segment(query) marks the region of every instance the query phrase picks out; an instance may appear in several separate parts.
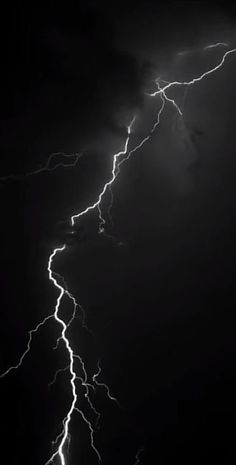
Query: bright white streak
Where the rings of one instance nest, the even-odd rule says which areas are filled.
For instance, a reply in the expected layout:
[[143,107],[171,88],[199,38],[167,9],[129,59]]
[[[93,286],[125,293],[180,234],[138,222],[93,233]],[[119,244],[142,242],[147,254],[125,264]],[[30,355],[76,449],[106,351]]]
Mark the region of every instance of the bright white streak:
[[[165,106],[165,102],[166,96],[164,92],[159,95],[160,96],[162,103],[157,115],[157,118],[152,128],[147,136],[136,146],[133,149],[126,153],[126,156],[117,163],[117,169],[116,178],[119,174],[121,165],[127,161],[128,161],[132,154],[139,150],[146,142],[148,142],[154,132],[156,128],[160,123],[160,118]],[[106,221],[102,215],[102,213],[100,207],[99,208],[99,232],[102,233],[104,232],[104,228],[106,223]],[[112,224],[111,208],[112,210],[113,200],[113,196],[112,185],[109,186],[111,196],[107,211],[110,221]]]
[[227,56],[236,52],[236,48],[235,48],[226,52],[218,65],[205,72],[198,77],[191,79],[193,80],[187,81],[173,81],[164,86],[164,87],[160,88],[159,83],[157,80],[156,83],[158,86],[158,90],[154,92],[149,94],[150,97],[154,97],[161,94],[162,93],[175,86],[190,86],[200,81],[211,74],[212,74],[216,71],[221,68],[224,63]]
[[72,400],[70,408],[64,421],[63,428],[63,435],[61,441],[57,450],[52,456],[49,460],[46,465],[53,461],[57,454],[60,458],[61,465],[65,465],[65,458],[63,453],[63,449],[67,439],[69,431],[68,431],[72,413],[75,407],[77,399],[76,387],[75,384],[76,374],[74,370],[74,354],[69,341],[66,335],[67,326],[63,320],[59,316],[59,311],[60,305],[62,298],[65,293],[65,289],[57,282],[53,275],[52,266],[53,260],[57,253],[64,251],[66,246],[65,244],[61,247],[55,248],[49,258],[48,265],[48,270],[49,280],[51,280],[56,288],[60,290],[57,300],[54,313],[54,319],[62,326],[61,338],[64,342],[69,355],[70,363],[69,368],[71,375],[70,384],[71,382],[72,396]]
[[[78,355],[74,354],[69,341],[66,336],[66,331],[68,327],[62,319],[58,315],[60,305],[63,295],[67,293],[68,291],[62,287],[54,277],[53,275],[52,266],[53,260],[58,252],[62,252],[66,247],[66,243],[60,248],[55,248],[49,258],[48,267],[49,280],[53,282],[54,286],[59,289],[60,293],[57,299],[54,315],[55,320],[62,326],[62,331],[59,339],[64,341],[70,358],[70,371],[71,377],[70,381],[72,390],[72,400],[70,408],[63,422],[63,433],[61,441],[57,450],[50,458],[45,465],[52,463],[56,456],[59,456],[61,465],[65,465],[65,459],[63,449],[68,437],[69,431],[69,426],[72,414],[75,409],[80,414],[90,429],[91,445],[97,455],[100,463],[101,457],[94,444],[94,431],[92,425],[81,410],[76,407],[77,397],[75,381],[78,378],[74,369],[74,358],[79,358],[83,370],[86,377],[84,383],[86,387],[87,375],[82,358]],[[117,162],[120,156],[126,154],[130,137],[131,129],[135,120],[135,116],[128,127],[127,133],[128,133],[125,144],[124,150],[119,152],[113,156],[112,178],[104,186],[101,193],[100,193],[97,201],[80,213],[71,217],[71,224],[74,226],[75,219],[87,214],[91,210],[97,207],[100,203],[108,187],[114,182],[116,175]],[[89,402],[90,402],[88,395],[88,391],[86,391],[86,396]]]
[[[156,83],[159,89],[154,93],[148,95],[154,97],[160,95],[162,102],[161,110],[159,110],[157,119],[149,135],[144,138],[139,145],[138,145],[127,154],[128,145],[132,126],[135,120],[135,116],[128,128],[128,137],[127,137],[124,150],[114,155],[113,160],[112,177],[104,186],[96,201],[81,212],[71,217],[71,223],[74,227],[75,220],[85,215],[90,211],[98,207],[100,213],[100,205],[103,197],[107,190],[113,183],[118,175],[121,164],[129,159],[131,155],[144,145],[144,143],[148,141],[152,135],[160,121],[160,117],[165,105],[166,100],[170,101],[179,112],[182,117],[182,113],[174,100],[167,97],[166,92],[169,88],[177,85],[182,86],[186,85],[188,86],[192,85],[218,70],[224,63],[226,57],[230,54],[236,52],[236,48],[226,52],[223,57],[220,63],[213,68],[207,71],[200,76],[189,81],[182,81],[184,82],[175,81],[168,83],[162,88],[161,88],[157,79]],[[57,452],[52,456],[52,460],[58,453],[61,459],[61,464],[64,465],[65,461],[62,451],[65,442],[68,434],[68,425],[77,400],[76,391],[75,392],[75,400],[73,400],[71,408],[67,416],[67,419],[65,423],[64,435]],[[73,394],[74,394],[73,388],[74,374],[72,370],[72,377],[71,381]],[[120,155],[128,155],[122,159],[120,163],[119,162]],[[91,435],[91,443],[93,447],[93,432]],[[91,424],[86,420],[91,432]],[[70,347],[69,342],[67,339],[68,351]],[[64,292],[64,289],[61,297],[59,295],[59,300],[60,300]],[[84,417],[83,412],[79,413]],[[62,289],[63,288],[58,285],[56,286]],[[73,351],[72,353],[72,361],[73,359]],[[73,362],[71,368],[73,370]],[[66,326],[64,322],[65,328],[66,331]],[[52,255],[53,257],[54,251]],[[96,381],[96,374],[95,379]]]
[[94,209],[99,206],[101,202],[104,195],[109,187],[113,183],[116,178],[117,174],[116,170],[118,161],[121,156],[126,154],[130,137],[132,127],[135,121],[135,117],[133,117],[133,118],[127,129],[128,135],[126,139],[124,150],[119,152],[113,156],[112,174],[111,179],[107,182],[105,184],[101,192],[98,197],[97,201],[96,201],[91,205],[81,212],[72,216],[71,219],[71,223],[73,227],[75,223],[75,219],[77,219],[85,215],[90,211]]
[[[92,426],[81,410],[76,407],[77,396],[75,384],[75,380],[78,378],[74,370],[74,358],[79,357],[82,366],[84,366],[82,359],[74,353],[66,336],[66,331],[69,327],[58,315],[60,305],[63,295],[67,294],[67,289],[61,286],[54,277],[52,269],[53,260],[58,253],[65,250],[67,244],[59,248],[55,248],[49,258],[48,265],[48,272],[50,281],[52,281],[55,287],[60,291],[57,300],[54,313],[47,317],[32,330],[29,333],[29,339],[26,351],[23,354],[19,362],[16,366],[11,367],[2,374],[1,377],[6,376],[10,371],[20,367],[26,355],[29,351],[31,347],[32,334],[37,331],[41,326],[45,324],[47,320],[53,317],[61,325],[62,329],[60,339],[64,341],[66,347],[68,352],[70,361],[69,368],[71,376],[70,382],[72,391],[72,400],[70,408],[66,416],[63,421],[63,431],[58,435],[57,439],[62,438],[58,448],[48,461],[46,465],[52,462],[58,455],[61,465],[65,465],[65,459],[63,451],[66,441],[70,439],[69,426],[72,414],[75,410],[79,413],[90,429],[91,445],[95,452],[100,462],[101,457],[94,444],[94,431]],[[218,70],[223,65],[225,60],[228,55],[236,52],[236,48],[226,52],[218,65],[202,74],[202,75],[189,81],[180,82],[176,81],[171,82],[161,88],[158,79],[155,81],[159,89],[155,92],[148,95],[151,97],[155,97],[159,95],[162,101],[162,106],[158,113],[158,117],[149,135],[144,138],[135,148],[128,152],[128,145],[130,137],[131,129],[135,120],[134,117],[128,128],[128,135],[125,144],[124,150],[114,155],[113,160],[112,177],[104,186],[95,203],[88,207],[83,211],[71,217],[71,224],[74,225],[75,219],[82,217],[95,208],[100,206],[101,201],[107,190],[113,183],[119,173],[119,169],[123,162],[128,160],[132,154],[144,145],[151,137],[156,127],[160,122],[160,117],[165,105],[166,100],[172,103],[178,111],[177,103],[174,100],[167,97],[166,92],[169,88],[176,86],[190,86],[202,80],[202,79]],[[124,158],[119,162],[119,158],[124,154]],[[139,461],[139,456],[135,456]]]

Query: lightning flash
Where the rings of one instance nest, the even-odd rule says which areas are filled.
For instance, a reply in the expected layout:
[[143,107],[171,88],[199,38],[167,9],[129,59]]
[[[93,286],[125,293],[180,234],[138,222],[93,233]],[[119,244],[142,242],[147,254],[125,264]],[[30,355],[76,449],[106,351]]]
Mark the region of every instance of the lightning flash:
[[[66,251],[67,245],[65,244],[54,249],[49,257],[47,267],[49,280],[58,291],[58,295],[55,306],[54,311],[33,329],[29,331],[28,341],[26,349],[16,364],[10,367],[0,375],[2,378],[20,367],[31,348],[32,337],[50,319],[54,319],[60,330],[60,335],[56,347],[60,342],[64,344],[68,355],[68,362],[65,367],[57,371],[50,385],[56,382],[58,375],[62,372],[69,372],[70,378],[70,384],[71,400],[69,408],[62,422],[62,430],[52,444],[55,450],[45,465],[52,464],[57,457],[61,465],[69,465],[66,461],[71,438],[70,424],[73,414],[78,413],[88,427],[90,438],[91,449],[96,456],[99,464],[103,459],[95,443],[95,434],[101,415],[96,409],[90,397],[90,392],[100,388],[104,389],[109,400],[119,404],[118,400],[111,393],[109,387],[103,382],[98,380],[101,375],[101,366],[99,361],[96,371],[90,380],[84,362],[81,356],[75,352],[66,332],[74,319],[79,308],[84,321],[84,313],[83,309],[70,292],[63,278],[54,270],[55,258]],[[106,181],[96,200],[82,211],[72,215],[70,219],[72,227],[92,210],[98,210],[98,233],[105,233],[106,222],[102,210],[102,202],[106,194],[110,192],[110,201],[106,214],[111,222],[111,211],[113,199],[112,188],[123,164],[128,161],[131,156],[151,140],[153,134],[160,124],[161,117],[167,104],[171,105],[179,117],[183,119],[183,112],[174,99],[168,96],[168,90],[178,87],[188,88],[207,78],[222,68],[226,60],[236,52],[236,48],[226,50],[219,62],[215,66],[189,81],[177,81],[167,82],[158,77],[155,81],[156,90],[146,94],[148,98],[159,98],[157,116],[148,134],[135,147],[130,148],[133,130],[137,116],[133,116],[127,128],[127,133],[123,149],[117,153],[113,155],[112,168],[110,179]],[[67,167],[76,165],[81,154],[72,154],[65,157],[74,157],[72,163],[67,164],[57,163],[52,166],[52,159],[57,155],[52,153],[45,166],[26,174],[25,177],[47,171],[52,171],[60,166]],[[68,323],[59,315],[63,297],[68,297],[72,301],[73,307],[72,317]],[[95,420],[90,420],[79,405],[79,400],[77,382],[84,390],[84,398],[87,402]],[[203,47],[203,51],[224,47],[228,48],[228,44],[223,41]],[[143,447],[136,452],[135,465],[140,463]],[[78,374],[78,364],[80,372],[82,376]],[[0,179],[7,179],[11,176]]]
[[[46,164],[32,171],[26,172],[25,174],[19,175],[12,174],[0,177],[0,181],[4,182],[10,180],[23,180],[26,178],[46,172],[56,171],[59,168],[66,168],[75,167],[77,164],[79,159],[84,153],[78,153],[66,154],[62,152],[56,152],[51,154],[50,154],[47,160]],[[53,165],[53,160],[60,157],[66,161],[58,161]]]

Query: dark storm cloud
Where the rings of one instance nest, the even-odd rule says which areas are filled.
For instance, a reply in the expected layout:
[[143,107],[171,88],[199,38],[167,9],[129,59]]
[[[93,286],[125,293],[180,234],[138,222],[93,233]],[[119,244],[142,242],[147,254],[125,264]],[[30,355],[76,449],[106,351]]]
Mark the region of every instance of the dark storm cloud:
[[148,1],[146,2],[139,2],[117,3],[108,10],[109,17],[114,26],[116,44],[122,49],[127,50],[139,57],[143,59],[149,60],[159,68],[162,66],[168,66],[168,61],[172,61],[177,51],[188,50],[192,49],[197,46],[203,46],[207,43],[216,41],[220,37],[225,39],[229,38],[233,31],[234,24],[231,17],[227,14],[227,8],[224,8],[216,2],[202,2],[186,1],[168,2]]
[[33,24],[29,25],[22,12],[17,19],[14,9],[11,13],[9,29],[8,51],[4,68],[7,73],[5,84],[6,102],[2,109],[2,143],[6,158],[14,152],[20,168],[20,162],[39,160],[54,150],[74,151],[86,147],[96,147],[96,140],[104,139],[104,133],[111,134],[118,138],[125,136],[125,128],[135,110],[142,102],[143,70],[133,55],[127,52],[121,52],[114,44],[113,27],[96,8],[78,8],[74,12],[74,16],[65,11],[64,16],[57,11],[52,13],[41,11],[39,16],[35,15]]
[[[66,197],[68,193],[66,216],[78,207],[77,199],[85,183],[92,193],[89,199],[93,199],[105,176],[109,175],[111,155],[121,147],[126,135],[126,126],[133,114],[138,110],[137,137],[144,137],[149,130],[156,113],[155,102],[151,110],[144,97],[144,91],[152,87],[152,79],[160,73],[165,79],[190,78],[201,69],[205,70],[209,65],[208,54],[204,58],[200,48],[211,41],[233,39],[232,22],[227,15],[227,10],[220,6],[212,8],[208,2],[172,2],[149,2],[121,2],[110,5],[105,2],[90,2],[85,5],[78,3],[72,10],[57,6],[52,1],[46,9],[36,9],[30,22],[20,7],[10,10],[6,31],[8,42],[4,65],[5,85],[1,86],[4,94],[2,110],[1,142],[3,158],[2,168],[3,174],[30,171],[44,163],[49,153],[57,151],[71,152],[85,149],[86,161],[80,159],[78,170],[71,174],[78,186],[71,199],[72,185],[64,184],[54,211],[66,204]],[[177,119],[170,107],[163,118],[161,131],[157,131],[151,144],[145,146],[145,165],[143,169],[149,180],[148,191],[144,181],[140,181],[140,187],[136,190],[142,204],[149,204],[143,196],[142,190],[147,191],[156,198],[161,192],[188,193],[193,187],[200,166],[204,169],[204,161],[214,156],[213,146],[219,151],[226,133],[226,120],[231,120],[233,88],[233,63],[213,79],[210,87],[209,82],[188,91],[185,104],[184,120]],[[45,189],[47,202],[52,197],[49,179]],[[178,55],[185,47],[196,50],[194,54]],[[183,104],[184,93],[179,93],[176,97],[179,104]],[[211,66],[218,60],[218,55],[212,52]],[[105,163],[105,172],[98,166],[101,161]],[[208,106],[217,94],[217,100],[212,107]],[[131,181],[137,174],[130,172]],[[160,192],[155,190],[156,183],[160,188]],[[230,78],[221,77],[228,73]],[[60,220],[65,215],[61,211]],[[94,188],[90,187],[94,179]]]
[[[12,8],[8,16],[7,33],[7,49],[3,66],[6,76],[2,109],[2,151],[5,155],[6,168],[22,170],[22,165],[32,165],[36,162],[43,162],[51,151],[77,151],[81,149],[103,149],[104,153],[114,150],[112,139],[117,145],[125,134],[125,127],[134,113],[143,103],[143,92],[150,84],[150,79],[164,69],[172,74],[171,64],[176,68],[173,58],[177,50],[187,46],[192,47],[214,38],[220,32],[222,41],[230,31],[226,18],[221,10],[213,10],[202,2],[189,7],[188,2],[175,2],[168,4],[157,2],[121,2],[110,5],[106,2],[77,3],[72,9],[64,9],[51,1],[46,9],[37,7],[30,22],[21,7]],[[8,162],[14,152],[13,163]]]
[[[190,80],[193,76],[197,76],[218,62],[221,55],[213,52],[204,54],[202,50],[205,45],[224,40],[233,46],[235,42],[235,22],[223,5],[209,2],[168,2],[168,5],[163,2],[139,2],[135,4],[129,4],[122,10],[118,5],[109,12],[114,23],[116,42],[122,50],[133,54],[139,62],[147,62],[150,73],[146,81],[146,85],[149,89],[151,84],[150,77],[160,76],[168,81],[175,80]],[[233,75],[234,59],[217,75],[213,79],[191,88],[184,98],[184,90],[170,93],[174,97],[181,107],[185,101],[184,120],[173,116],[173,111],[169,112],[167,118],[163,117],[163,123],[161,132],[157,131],[157,136],[153,138],[152,147],[145,148],[152,167],[156,169],[167,181],[168,189],[184,193],[192,189],[194,168],[199,158],[202,145],[205,151],[211,150],[209,140],[214,140],[214,133],[217,133],[218,145],[223,143],[226,126],[226,121],[231,113],[231,97],[234,87],[234,80]],[[218,105],[221,113],[217,128],[209,124],[209,101],[208,94],[219,94]],[[222,92],[222,79],[227,82],[228,88],[227,92]],[[177,52],[188,51],[182,55]],[[145,114],[142,124],[145,125]],[[199,135],[204,133],[205,137]]]

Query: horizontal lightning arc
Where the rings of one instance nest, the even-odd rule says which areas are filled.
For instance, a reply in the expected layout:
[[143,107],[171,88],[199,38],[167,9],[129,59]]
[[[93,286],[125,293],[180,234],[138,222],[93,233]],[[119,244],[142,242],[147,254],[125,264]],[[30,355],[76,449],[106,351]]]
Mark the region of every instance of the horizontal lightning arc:
[[216,42],[218,43],[210,44],[208,45],[203,48],[203,50],[211,50],[215,48],[222,47],[229,47],[229,44],[225,42]]
[[[229,48],[229,44],[226,42],[225,42],[221,41],[223,42],[218,42],[204,46],[203,48],[194,50],[194,51],[195,52],[210,51],[212,50],[220,47]],[[187,55],[193,53],[192,49],[191,51],[186,49],[177,53],[177,56],[182,56]]]
[[[29,177],[40,174],[46,172],[51,172],[56,170],[59,168],[66,168],[75,167],[77,164],[80,157],[82,157],[83,153],[78,153],[66,154],[62,152],[57,152],[50,154],[48,159],[45,165],[39,168],[21,175],[10,174],[5,176],[1,176],[0,179],[2,182],[10,180],[24,180]],[[52,161],[56,156],[61,156],[67,159],[69,159],[73,158],[74,160],[72,162],[68,163],[59,162],[54,165],[55,166],[50,166]]]

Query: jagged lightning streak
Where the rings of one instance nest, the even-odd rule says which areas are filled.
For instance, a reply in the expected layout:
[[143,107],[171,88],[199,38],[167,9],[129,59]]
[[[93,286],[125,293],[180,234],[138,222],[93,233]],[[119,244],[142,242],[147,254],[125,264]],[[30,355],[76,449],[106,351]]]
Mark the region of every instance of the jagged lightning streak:
[[[141,148],[142,148],[145,143],[149,141],[157,127],[160,123],[160,118],[165,106],[166,102],[171,103],[176,110],[180,117],[183,118],[183,110],[181,110],[179,106],[173,98],[168,97],[166,92],[171,88],[177,86],[184,86],[185,90],[183,106],[184,108],[185,101],[187,94],[188,87],[189,87],[202,80],[206,77],[220,69],[223,65],[227,56],[236,52],[236,47],[227,51],[223,56],[220,62],[214,67],[203,73],[198,77],[194,78],[189,81],[174,81],[170,82],[162,79],[159,77],[155,79],[155,83],[157,86],[157,91],[150,93],[146,93],[147,96],[152,97],[160,96],[162,103],[157,115],[157,118],[150,132],[136,147],[129,151],[126,155],[118,164],[117,171],[118,171],[117,175],[119,174],[121,165],[125,162],[128,161],[132,154]],[[218,42],[213,44],[208,45],[202,49],[204,51],[214,49],[220,47],[229,47],[229,44],[225,42]],[[110,186],[111,194],[107,212],[109,218],[111,224],[112,222],[111,211],[113,203],[113,197],[112,186]],[[102,215],[101,209],[99,209],[99,217],[100,221],[99,226],[99,232],[104,232],[106,221]],[[165,83],[165,86],[161,87],[161,82]]]
[[[75,167],[77,164],[79,159],[83,154],[82,152],[69,154],[65,154],[64,152],[55,152],[51,154],[50,154],[45,165],[21,175],[10,174],[5,176],[1,176],[0,179],[2,182],[10,180],[23,180],[29,177],[40,174],[45,172],[49,172],[54,171],[59,168],[66,168]],[[73,159],[73,161],[67,163],[59,162],[52,166],[52,160],[56,157],[57,157],[60,156],[66,159]]]
[[58,376],[60,373],[64,373],[69,370],[70,366],[71,365],[67,365],[66,367],[58,369],[55,373],[53,378],[51,382],[48,383],[49,388],[50,387],[56,383]]
[[[67,291],[63,286],[59,284],[53,274],[52,266],[55,256],[66,249],[66,243],[63,246],[59,248],[55,248],[49,258],[48,265],[48,270],[49,278],[53,283],[56,288],[60,291],[58,296],[54,314],[54,318],[62,327],[60,339],[64,341],[66,347],[69,355],[70,361],[69,369],[71,377],[70,381],[72,393],[72,400],[70,408],[66,416],[63,421],[63,432],[61,436],[61,440],[57,450],[52,455],[45,465],[47,465],[53,461],[57,456],[60,458],[61,465],[65,465],[64,447],[68,438],[70,421],[73,413],[75,411],[79,412],[83,419],[87,424],[90,431],[91,445],[97,456],[100,463],[101,457],[94,443],[94,429],[91,423],[84,414],[76,405],[78,397],[77,396],[76,386],[75,382],[78,378],[75,371],[74,364],[74,359],[78,357],[85,374],[84,386],[86,387],[86,393],[85,395],[91,407],[93,408],[88,394],[87,375],[82,358],[74,353],[69,341],[65,334],[68,327],[64,321],[58,315],[62,298]],[[117,174],[116,170],[119,157],[126,154],[130,137],[131,131],[135,118],[133,118],[127,129],[127,136],[124,149],[113,156],[112,178],[106,183],[98,197],[98,200],[81,212],[71,217],[71,223],[74,227],[75,220],[85,215],[90,211],[99,206],[107,189],[114,181]]]
[[74,370],[74,354],[69,341],[66,335],[67,326],[63,319],[59,318],[59,313],[60,305],[62,298],[65,293],[65,289],[60,285],[53,275],[52,265],[54,257],[59,253],[65,250],[66,245],[65,244],[61,247],[55,248],[49,258],[48,265],[48,270],[49,280],[51,280],[56,288],[59,290],[59,296],[58,296],[55,308],[54,317],[59,324],[62,328],[61,337],[64,342],[69,355],[69,361],[70,359],[69,367],[71,378],[70,380],[72,393],[72,400],[70,408],[63,422],[63,434],[59,446],[57,450],[51,457],[47,463],[48,464],[53,461],[56,456],[59,456],[61,465],[65,465],[65,459],[63,449],[66,442],[68,438],[69,430],[69,425],[72,413],[74,410],[77,400],[76,386],[75,383],[76,378],[76,374]]
[[89,396],[89,389],[92,388],[94,392],[95,391],[95,387],[94,384],[88,382],[88,377],[84,362],[83,362],[82,358],[78,355],[74,355],[74,358],[76,358],[79,360],[81,368],[82,368],[83,376],[83,377],[77,375],[76,378],[76,379],[80,381],[82,386],[85,388],[85,397],[92,411],[95,415],[96,419],[96,425],[100,419],[101,414],[97,411],[92,402]]
[[[212,50],[220,47],[229,48],[229,43],[225,42],[221,41],[223,42],[218,42],[211,44],[207,45],[200,49],[196,49],[195,52],[202,51],[210,51]],[[185,49],[186,50],[179,51],[177,54],[177,56],[184,56],[193,52],[193,50],[189,50]]]
[[206,77],[212,74],[221,68],[225,61],[228,56],[236,52],[236,48],[235,48],[228,50],[223,56],[220,62],[214,67],[203,73],[199,76],[189,81],[174,81],[170,82],[163,87],[160,88],[159,82],[160,81],[156,80],[157,87],[158,85],[158,90],[154,92],[149,94],[150,97],[154,97],[161,94],[165,94],[167,90],[173,87],[178,86],[190,86],[196,83],[201,81]]
[[18,363],[17,364],[10,367],[4,372],[1,375],[0,373],[0,378],[2,378],[4,377],[12,371],[17,370],[22,364],[26,356],[29,352],[31,348],[31,346],[33,334],[38,332],[41,327],[45,325],[46,322],[50,319],[54,317],[54,314],[51,314],[43,319],[36,327],[28,332],[28,341],[26,350],[24,352],[20,358]]
[[[157,115],[157,118],[153,125],[153,126],[148,135],[136,146],[131,150],[126,152],[121,160],[118,160],[118,161],[115,167],[117,171],[116,176],[115,175],[113,180],[114,182],[116,178],[119,174],[121,165],[125,162],[128,161],[132,154],[136,152],[138,150],[147,142],[148,142],[152,135],[156,129],[156,128],[160,123],[160,118],[165,106],[165,97],[166,99],[165,93],[161,93],[160,97],[162,103]],[[99,214],[99,232],[102,233],[104,232],[105,228],[106,221],[102,215],[102,212],[100,206],[100,202],[98,206]],[[108,186],[110,190],[110,202],[108,206],[108,215],[111,222],[111,210],[113,201],[112,182]]]
[[[11,371],[20,367],[25,357],[30,352],[32,337],[49,319],[54,318],[61,328],[61,334],[59,339],[65,344],[69,358],[69,363],[68,368],[70,375],[71,394],[72,398],[69,409],[62,422],[63,429],[54,442],[55,445],[59,444],[56,450],[45,464],[48,465],[53,462],[57,456],[60,461],[60,465],[66,465],[64,448],[69,445],[70,439],[70,434],[69,429],[71,418],[74,412],[78,412],[88,426],[90,433],[90,443],[100,463],[101,457],[94,443],[94,436],[95,430],[90,422],[81,409],[76,405],[78,398],[76,387],[76,381],[79,380],[85,388],[85,395],[92,410],[99,415],[89,398],[89,388],[93,385],[88,380],[83,360],[78,354],[75,354],[66,333],[69,325],[74,319],[77,304],[73,296],[69,292],[62,277],[53,271],[52,267],[55,257],[66,249],[66,243],[61,247],[55,248],[51,254],[48,261],[48,273],[49,279],[59,291],[54,312],[37,325],[33,330],[29,331],[29,338],[26,350],[21,357],[17,365],[11,367],[2,374],[1,377],[5,376]],[[160,123],[160,119],[166,103],[170,102],[178,112],[180,116],[183,116],[182,111],[174,100],[167,95],[167,91],[171,88],[177,86],[191,86],[220,69],[229,55],[236,52],[236,47],[225,53],[219,64],[199,76],[189,81],[178,81],[168,82],[162,88],[160,78],[156,78],[157,91],[150,93],[148,97],[154,97],[159,96],[161,100],[161,106],[158,111],[157,118],[149,134],[135,147],[128,152],[128,148],[131,132],[135,119],[133,118],[127,130],[127,136],[124,149],[113,156],[112,171],[110,180],[106,182],[96,201],[84,210],[72,216],[71,219],[72,228],[77,220],[84,216],[89,212],[97,208],[99,213],[99,224],[100,232],[104,231],[105,221],[102,216],[101,205],[104,196],[109,188],[111,188],[119,173],[121,165],[130,158],[131,155],[142,147],[152,136],[156,128]],[[60,306],[64,295],[66,295],[73,301],[74,307],[73,315],[68,324],[59,316]],[[76,374],[75,362],[78,358],[83,371],[83,378]],[[93,384],[107,386],[103,383],[100,383],[96,380],[100,373],[100,368],[98,364],[98,372],[93,377]],[[136,463],[139,463],[140,448],[136,456]],[[220,42],[211,46],[213,48],[223,44]],[[56,277],[62,280],[63,286],[58,281]],[[108,396],[113,400],[108,388]]]
[[116,178],[118,173],[117,174],[117,169],[119,158],[127,153],[128,145],[130,138],[131,130],[135,121],[135,117],[133,117],[131,122],[128,126],[127,131],[128,134],[126,140],[124,150],[121,151],[117,153],[113,156],[112,171],[112,175],[109,181],[106,182],[96,201],[91,205],[81,212],[77,214],[72,215],[71,219],[71,223],[73,227],[75,223],[75,220],[80,218],[96,208],[100,209],[100,205],[103,198],[106,192],[111,185],[112,185]]
[[101,372],[101,366],[99,361],[98,360],[97,366],[98,372],[94,374],[92,378],[94,383],[96,386],[104,388],[106,390],[107,396],[110,400],[115,402],[120,406],[119,402],[115,397],[111,395],[110,390],[107,384],[103,382],[98,381],[97,378],[100,376]]
[[[65,293],[69,299],[70,300],[72,301],[73,305],[73,310],[72,315],[68,323],[67,324],[67,329],[70,326],[76,317],[78,308],[82,316],[82,326],[85,330],[93,335],[93,333],[91,329],[86,325],[86,316],[85,311],[82,305],[78,302],[77,302],[75,298],[69,290],[66,282],[65,281],[64,277],[62,276],[58,273],[54,272],[54,276],[56,276],[60,279],[63,284],[63,286]],[[57,348],[59,343],[61,339],[61,337],[60,336],[57,340],[56,346],[53,348],[55,349]]]
[[[128,136],[126,140],[125,147],[124,151],[119,152],[113,156],[113,160],[112,175],[110,180],[106,182],[103,188],[96,201],[91,205],[81,212],[72,216],[71,221],[72,226],[74,226],[76,220],[87,214],[89,211],[93,210],[98,207],[100,221],[104,224],[104,220],[101,215],[101,203],[104,196],[108,188],[112,185],[116,178],[119,173],[120,167],[123,162],[128,160],[132,154],[144,145],[151,137],[156,128],[160,122],[160,117],[164,108],[166,101],[170,101],[180,114],[182,117],[182,113],[178,106],[174,100],[167,97],[166,92],[169,88],[178,85],[192,85],[218,70],[223,64],[227,56],[235,52],[236,52],[236,49],[233,49],[226,52],[223,57],[220,63],[213,68],[207,71],[200,76],[189,81],[180,82],[178,81],[171,82],[167,84],[162,88],[157,79],[156,83],[158,87],[157,91],[153,93],[149,93],[150,97],[154,97],[160,95],[162,102],[161,109],[159,110],[157,120],[154,124],[149,135],[144,138],[135,148],[128,152],[128,145],[131,129],[135,120],[135,116],[131,123],[128,127]],[[74,406],[72,402],[73,407],[69,412],[69,418],[74,408]],[[124,158],[119,162],[119,158],[124,154]],[[103,227],[100,222],[100,230],[102,226]],[[64,465],[63,461],[61,465]],[[70,417],[68,421],[70,421]],[[73,373],[72,376],[73,379]]]
[[[72,394],[72,402],[68,413],[63,423],[63,435],[59,446],[56,452],[50,458],[46,465],[53,461],[57,455],[60,457],[61,465],[65,465],[65,460],[63,450],[65,444],[68,436],[68,432],[71,416],[74,410],[79,411],[82,417],[88,425],[91,433],[91,444],[96,453],[100,461],[100,455],[94,445],[94,438],[93,440],[94,431],[91,424],[80,409],[76,408],[77,396],[75,382],[76,378],[78,378],[74,370],[74,361],[75,355],[66,336],[67,325],[65,323],[58,315],[62,296],[68,292],[62,285],[60,285],[53,275],[52,266],[53,260],[58,252],[62,252],[66,247],[65,243],[61,248],[55,248],[49,258],[48,267],[49,278],[60,291],[59,297],[58,297],[55,309],[54,317],[62,326],[62,331],[60,339],[64,341],[70,357],[70,367]],[[72,216],[71,221],[72,226],[74,226],[75,218],[77,219],[82,216],[86,215],[89,211],[94,209],[99,206],[104,195],[108,187],[114,182],[116,175],[117,162],[120,156],[126,154],[130,137],[131,129],[136,118],[133,118],[127,130],[128,134],[126,140],[124,150],[114,155],[112,173],[111,179],[107,182],[100,193],[97,201],[80,213]],[[83,360],[80,357],[80,361],[84,369]],[[86,391],[86,396],[88,400],[88,391]],[[87,386],[86,380],[83,385]]]
[[84,421],[88,426],[90,431],[90,442],[91,446],[95,453],[98,459],[99,463],[102,461],[101,456],[98,450],[94,444],[94,434],[95,432],[93,427],[90,421],[87,419],[82,411],[76,407],[75,406],[75,411],[80,414],[80,415]]

